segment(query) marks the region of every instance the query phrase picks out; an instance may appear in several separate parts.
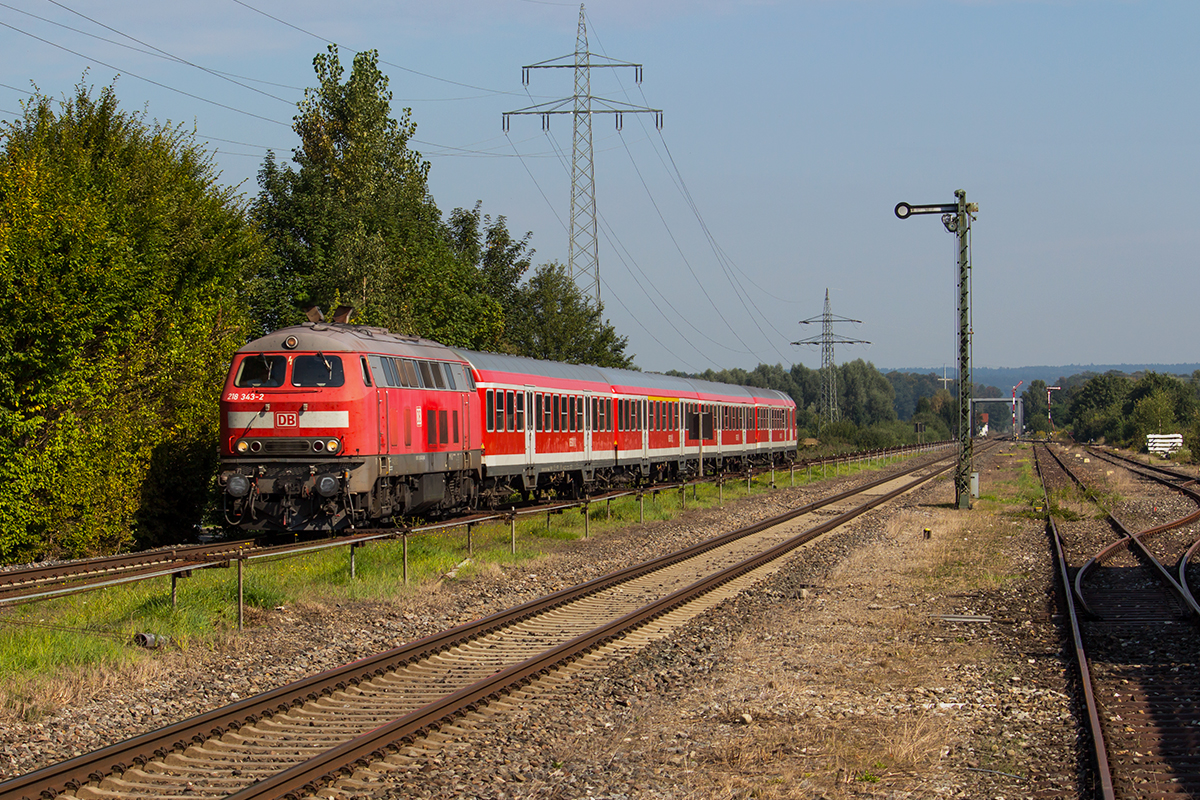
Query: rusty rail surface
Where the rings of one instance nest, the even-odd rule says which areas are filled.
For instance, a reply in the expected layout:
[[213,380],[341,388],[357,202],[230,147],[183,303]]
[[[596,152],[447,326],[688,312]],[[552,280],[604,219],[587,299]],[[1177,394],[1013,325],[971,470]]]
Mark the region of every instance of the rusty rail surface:
[[[28,774],[0,783],[0,800],[50,797],[196,744],[371,679],[499,629],[768,528],[946,460],[942,459],[912,465],[907,469],[759,523],[558,592],[333,670]],[[483,682],[441,699],[418,712],[337,747],[302,768],[298,766],[236,794],[238,798],[280,796],[323,779],[393,743],[418,734],[508,688],[521,683],[612,638],[743,573],[948,470],[950,464],[801,534],[783,545],[725,571],[723,578],[710,578],[683,589],[622,620],[615,621],[539,657],[500,672]]]

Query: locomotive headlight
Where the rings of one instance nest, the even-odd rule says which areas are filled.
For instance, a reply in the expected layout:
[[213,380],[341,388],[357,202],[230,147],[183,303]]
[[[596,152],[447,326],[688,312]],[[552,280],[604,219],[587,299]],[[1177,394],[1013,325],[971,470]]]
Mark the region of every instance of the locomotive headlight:
[[230,476],[227,482],[226,487],[227,492],[232,496],[238,498],[246,496],[249,493],[251,484],[249,479],[245,476],[240,474],[235,474]]
[[329,453],[336,453],[340,448],[340,444],[339,440],[335,439],[331,439],[326,442],[326,448]]
[[312,449],[316,452],[322,452],[325,448],[325,442],[321,440],[317,440],[312,443]]
[[262,447],[261,442],[257,441],[252,441],[250,444],[250,451],[256,453],[260,451]]
[[236,447],[237,452],[243,454],[249,452],[249,442],[245,440],[241,440],[237,442]]
[[339,482],[336,476],[327,474],[319,477],[316,481],[315,487],[318,494],[326,498],[334,496],[338,492],[339,486]]

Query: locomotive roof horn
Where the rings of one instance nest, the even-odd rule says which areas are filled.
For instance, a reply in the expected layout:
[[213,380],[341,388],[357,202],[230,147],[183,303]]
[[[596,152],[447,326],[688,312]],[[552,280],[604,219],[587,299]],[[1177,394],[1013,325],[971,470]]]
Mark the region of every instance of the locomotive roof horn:
[[319,323],[324,321],[324,315],[318,306],[314,305],[306,309],[305,314],[308,320],[313,323]]
[[339,324],[348,324],[352,315],[355,310],[353,306],[344,305],[340,305],[333,314],[332,321]]

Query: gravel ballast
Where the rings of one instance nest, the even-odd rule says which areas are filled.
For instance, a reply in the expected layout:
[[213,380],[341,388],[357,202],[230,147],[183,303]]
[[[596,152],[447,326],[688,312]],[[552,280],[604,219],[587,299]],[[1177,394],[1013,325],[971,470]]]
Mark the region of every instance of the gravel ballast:
[[[635,655],[590,669],[551,689],[531,692],[514,714],[481,718],[441,746],[399,759],[363,797],[611,798],[792,797],[1079,797],[1077,734],[1054,597],[1049,549],[1043,525],[1022,509],[988,501],[965,513],[953,508],[953,483],[944,477],[804,547],[780,572]],[[127,675],[36,721],[7,720],[0,735],[0,771],[11,777],[388,648],[794,507],[877,473],[763,493],[725,508],[689,511],[675,520],[632,527],[573,543],[554,555],[513,567],[482,568],[426,588],[394,604],[307,605],[253,613],[244,636],[230,636],[209,650],[160,651],[134,675]],[[991,483],[1012,482],[1031,456],[1029,447],[1006,446],[977,460],[986,501]]]

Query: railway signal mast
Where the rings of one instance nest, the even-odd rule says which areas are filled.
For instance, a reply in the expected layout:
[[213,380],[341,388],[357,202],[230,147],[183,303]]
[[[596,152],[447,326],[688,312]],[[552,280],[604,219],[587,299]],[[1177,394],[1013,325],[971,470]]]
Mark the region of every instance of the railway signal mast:
[[957,504],[960,509],[968,509],[970,505],[970,482],[972,455],[971,416],[970,339],[971,335],[969,293],[970,261],[969,257],[971,220],[978,211],[977,204],[966,202],[964,190],[955,190],[956,204],[913,205],[903,202],[897,204],[894,210],[895,215],[902,220],[920,214],[941,214],[946,230],[956,235],[958,247],[958,306],[959,326],[958,349],[959,404],[958,427],[958,462],[955,475]]
[[543,131],[549,131],[550,115],[569,114],[573,117],[572,171],[568,264],[571,276],[584,296],[593,295],[598,309],[600,301],[597,224],[593,156],[592,119],[593,114],[613,114],[618,132],[623,128],[623,114],[651,113],[655,115],[656,128],[662,128],[662,110],[596,97],[591,94],[590,71],[594,68],[633,67],[636,84],[642,83],[642,65],[613,59],[589,52],[584,9],[581,3],[578,24],[576,49],[574,53],[522,67],[522,83],[528,87],[531,69],[574,69],[574,96],[503,113],[503,131],[509,131],[509,117],[516,115],[541,115]]
[[822,348],[822,394],[820,412],[824,425],[837,421],[840,417],[837,404],[836,367],[834,356],[834,344],[871,344],[864,340],[837,338],[832,327],[835,322],[844,322],[861,323],[861,321],[832,315],[828,287],[825,294],[824,312],[821,316],[799,321],[799,324],[812,324],[818,321],[822,321],[822,331],[821,335],[791,343],[795,345],[813,345],[820,344]]

